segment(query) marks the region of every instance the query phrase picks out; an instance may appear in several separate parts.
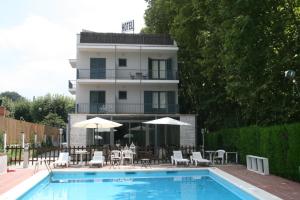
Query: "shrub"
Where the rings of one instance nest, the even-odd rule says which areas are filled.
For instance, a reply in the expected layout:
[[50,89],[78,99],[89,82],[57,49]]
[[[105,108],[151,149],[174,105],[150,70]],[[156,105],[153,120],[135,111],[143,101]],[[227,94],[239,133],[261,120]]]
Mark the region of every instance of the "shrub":
[[300,181],[300,156],[299,158],[300,150],[300,123],[295,123],[297,124],[280,125],[265,127],[252,126],[240,128],[219,130],[219,131],[212,133],[206,135],[206,147],[210,149],[218,149],[223,148],[227,151],[238,151],[239,153],[241,164],[245,164],[246,155],[250,154],[269,158],[270,173],[277,175],[293,180]]

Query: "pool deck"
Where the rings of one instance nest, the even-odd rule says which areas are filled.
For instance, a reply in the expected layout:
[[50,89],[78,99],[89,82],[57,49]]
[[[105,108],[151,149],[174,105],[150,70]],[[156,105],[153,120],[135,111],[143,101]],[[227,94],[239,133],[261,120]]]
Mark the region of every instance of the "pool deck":
[[[232,175],[253,185],[264,190],[281,198],[285,200],[300,200],[300,183],[295,182],[276,176],[271,175],[267,176],[260,175],[253,172],[248,171],[245,166],[239,165],[227,165],[223,166],[215,166],[218,168]],[[34,175],[34,171],[33,167],[23,169],[19,167],[15,167],[15,171],[0,175],[0,195],[6,192],[10,189],[32,176]],[[109,170],[113,171],[117,169],[125,170],[128,169],[146,169],[138,164],[133,166],[124,166],[116,167],[104,166],[104,168],[94,168],[84,167],[79,168],[77,167],[61,168],[58,170],[74,171],[72,170],[88,171],[92,170],[94,171],[98,169],[103,170]],[[164,165],[151,165],[151,169],[175,168],[177,168],[171,165],[168,164]],[[39,169],[44,171],[45,167],[44,166]],[[178,168],[189,168],[182,166]]]

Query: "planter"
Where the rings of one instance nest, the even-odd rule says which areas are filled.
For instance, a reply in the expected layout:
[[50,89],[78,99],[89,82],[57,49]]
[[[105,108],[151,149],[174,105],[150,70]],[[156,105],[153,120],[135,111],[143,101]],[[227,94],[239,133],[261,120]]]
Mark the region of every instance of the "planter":
[[0,154],[0,174],[3,174],[7,172],[7,155],[5,154]]

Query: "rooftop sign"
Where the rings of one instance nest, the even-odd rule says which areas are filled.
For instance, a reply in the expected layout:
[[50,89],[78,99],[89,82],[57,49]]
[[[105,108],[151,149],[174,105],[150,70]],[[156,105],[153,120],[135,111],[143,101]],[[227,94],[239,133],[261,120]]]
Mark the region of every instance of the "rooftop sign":
[[133,31],[134,34],[134,20],[130,20],[132,21],[129,21],[122,23],[122,33],[128,32],[129,31]]

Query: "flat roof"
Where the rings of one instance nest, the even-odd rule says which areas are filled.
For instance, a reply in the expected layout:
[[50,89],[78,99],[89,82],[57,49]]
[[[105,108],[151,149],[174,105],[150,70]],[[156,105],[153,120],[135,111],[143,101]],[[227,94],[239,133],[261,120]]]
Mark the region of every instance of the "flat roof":
[[80,35],[80,43],[99,43],[120,44],[138,44],[159,45],[175,45],[175,44],[174,40],[169,36],[171,35],[155,34],[137,34],[115,33],[108,33],[88,32],[81,32]]

